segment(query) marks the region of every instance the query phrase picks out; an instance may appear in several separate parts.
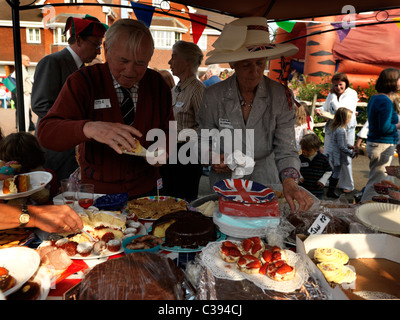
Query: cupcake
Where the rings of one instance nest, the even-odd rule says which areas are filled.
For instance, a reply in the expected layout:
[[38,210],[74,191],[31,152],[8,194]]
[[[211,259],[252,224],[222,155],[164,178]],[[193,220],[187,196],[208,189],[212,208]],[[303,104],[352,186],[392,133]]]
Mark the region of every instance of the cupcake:
[[116,252],[120,250],[121,246],[121,241],[117,239],[112,239],[114,240],[111,240],[107,243],[107,247],[110,252]]
[[128,220],[126,221],[126,225],[128,228],[132,228],[139,229],[141,224],[142,223],[133,220]]
[[53,244],[58,248],[64,248],[67,242],[68,244],[69,240],[68,238],[62,238],[58,240]]
[[78,255],[79,253],[82,257],[86,257],[90,255],[92,251],[93,247],[93,245],[89,242],[83,242],[78,244],[77,249]]
[[126,228],[124,231],[124,235],[130,234],[135,235],[136,235],[137,231],[137,228],[129,227],[131,228]]
[[69,256],[73,256],[77,254],[77,249],[78,243],[74,241],[68,241],[64,246],[63,248]]
[[115,237],[114,233],[110,232],[106,232],[101,238],[101,240],[107,243],[108,242],[111,240],[113,240]]
[[107,247],[106,242],[104,241],[97,241],[93,246],[93,253],[97,255],[102,255],[106,249]]

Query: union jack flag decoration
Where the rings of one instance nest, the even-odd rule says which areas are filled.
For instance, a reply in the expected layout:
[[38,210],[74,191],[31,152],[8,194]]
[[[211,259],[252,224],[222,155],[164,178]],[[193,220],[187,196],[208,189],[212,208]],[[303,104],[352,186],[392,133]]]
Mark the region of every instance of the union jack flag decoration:
[[246,47],[249,52],[254,52],[266,50],[273,49],[277,48],[275,44],[270,44],[268,45],[262,45],[248,46]]
[[259,203],[271,201],[274,197],[274,192],[269,188],[256,182],[250,180],[238,179],[227,179],[217,182],[213,187],[214,191],[225,198],[232,201],[250,203]]

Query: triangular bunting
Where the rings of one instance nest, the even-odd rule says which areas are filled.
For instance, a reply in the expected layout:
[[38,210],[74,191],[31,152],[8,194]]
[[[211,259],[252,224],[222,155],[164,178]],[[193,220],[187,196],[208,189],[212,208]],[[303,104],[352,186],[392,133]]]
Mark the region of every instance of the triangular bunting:
[[292,21],[279,21],[281,22],[276,22],[277,25],[282,29],[289,33],[292,31],[296,22]]
[[399,22],[395,22],[395,24],[396,24],[398,28],[400,28],[400,18],[393,18],[394,21],[399,21]]
[[148,28],[150,27],[155,7],[138,3],[131,1],[131,5],[136,16],[137,20],[138,20],[144,23]]
[[352,28],[347,28],[343,29],[342,27],[342,23],[331,23],[331,25],[335,28],[341,28],[337,30],[336,30],[339,37],[340,42],[342,42],[347,36],[351,29]]
[[199,40],[202,34],[203,33],[207,23],[208,17],[204,15],[189,13],[192,25],[192,31],[193,41],[196,45]]

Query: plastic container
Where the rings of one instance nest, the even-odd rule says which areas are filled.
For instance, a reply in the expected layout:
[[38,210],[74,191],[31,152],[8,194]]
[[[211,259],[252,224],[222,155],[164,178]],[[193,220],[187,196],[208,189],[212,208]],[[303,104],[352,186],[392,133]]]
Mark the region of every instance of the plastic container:
[[118,194],[113,194],[102,196],[96,199],[94,205],[96,207],[100,210],[111,211],[121,211],[126,203],[128,199],[128,194],[126,193],[120,193]]

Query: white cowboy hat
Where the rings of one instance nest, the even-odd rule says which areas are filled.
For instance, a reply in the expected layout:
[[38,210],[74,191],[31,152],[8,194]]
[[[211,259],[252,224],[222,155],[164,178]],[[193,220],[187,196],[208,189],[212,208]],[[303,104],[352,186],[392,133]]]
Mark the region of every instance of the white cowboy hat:
[[269,34],[267,19],[262,17],[248,17],[235,20],[230,23],[225,25],[218,39],[213,44],[214,49],[206,55],[210,57],[205,61],[206,65],[218,63],[225,63],[239,61],[249,59],[267,57],[268,60],[278,59],[283,56],[291,56],[296,54],[299,49],[294,45],[289,43],[283,44],[271,44]]

